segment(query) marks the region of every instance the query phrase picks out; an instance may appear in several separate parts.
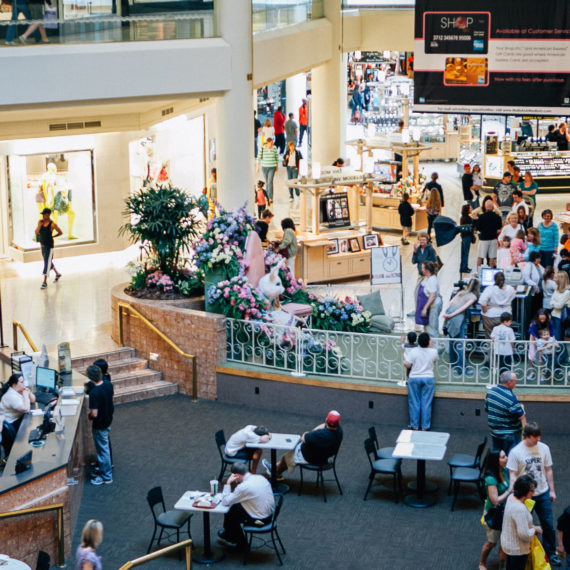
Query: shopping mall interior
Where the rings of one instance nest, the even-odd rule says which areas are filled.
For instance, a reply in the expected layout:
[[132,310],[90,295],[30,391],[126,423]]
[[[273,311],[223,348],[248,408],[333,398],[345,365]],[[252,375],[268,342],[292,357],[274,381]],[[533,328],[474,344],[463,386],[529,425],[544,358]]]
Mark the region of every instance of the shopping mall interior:
[[[206,491],[221,469],[215,433],[223,429],[226,438],[250,423],[295,438],[323,422],[330,409],[340,411],[344,440],[322,483],[307,469],[285,472],[283,507],[274,521],[286,554],[266,535],[254,539],[247,563],[258,568],[282,564],[292,568],[380,568],[503,569],[496,546],[486,561],[480,557],[489,529],[482,524],[485,457],[493,447],[484,400],[508,366],[517,376],[516,395],[525,408],[527,421],[539,423],[553,460],[557,500],[552,504],[554,526],[570,502],[570,471],[565,416],[570,397],[570,360],[562,314],[545,301],[548,286],[560,293],[556,271],[570,222],[570,135],[561,127],[570,115],[567,67],[570,45],[570,7],[562,0],[550,61],[512,52],[509,61],[498,50],[511,43],[486,24],[502,15],[469,0],[465,20],[453,19],[454,33],[468,33],[470,13],[478,16],[472,52],[437,45],[439,35],[427,40],[434,13],[459,13],[443,0],[105,0],[35,5],[31,0],[3,0],[0,11],[0,60],[5,79],[0,116],[0,382],[19,371],[35,385],[39,368],[58,369],[60,384],[55,431],[34,442],[34,429],[49,420],[43,411],[26,413],[7,450],[5,430],[0,448],[0,552],[9,568],[74,567],[85,523],[93,518],[103,522],[103,541],[95,548],[105,568],[189,568],[190,562],[232,569],[243,565],[243,551],[218,537],[224,518],[215,502],[199,509],[185,498],[189,491]],[[238,267],[241,275],[202,270],[199,295],[186,296],[181,286],[166,300],[128,294],[138,275],[154,272],[150,242],[132,238],[141,219],[129,206],[134,198],[161,186],[178,189],[190,200],[209,199],[197,222],[197,244],[218,217],[223,222],[244,207],[235,235],[246,232],[265,207],[273,213],[263,251],[245,243],[227,264]],[[275,266],[271,252],[284,237],[283,219],[294,223],[299,253],[283,255],[281,310],[265,298],[286,322],[264,309],[262,322],[213,301],[208,287],[226,279],[258,280],[251,268],[261,263],[261,275]],[[435,391],[428,435],[445,437],[438,456],[420,459],[409,450],[415,436],[403,352],[408,332],[429,332],[439,360],[430,368]],[[103,472],[83,389],[87,367],[100,357],[108,360],[116,396],[112,428],[112,485],[89,484]],[[457,335],[448,331],[449,300],[461,298],[473,276],[490,288],[499,272],[514,292],[501,312],[511,312],[512,342],[497,342],[484,328],[493,320],[475,295]],[[191,514],[191,546],[155,554],[178,539],[175,535],[149,545],[155,523],[146,493],[160,485],[167,508]],[[466,242],[461,217],[466,202],[477,206],[491,195],[499,222],[511,236],[511,208],[516,214],[509,245],[492,258],[475,217]],[[424,293],[416,251],[429,227],[436,268],[438,314],[425,316],[418,300]],[[530,172],[539,191],[522,196],[528,217],[493,190],[504,183],[510,160],[521,174],[520,189],[530,188],[523,174]],[[56,271],[46,279],[37,223],[46,207],[59,230],[53,249]],[[518,240],[554,265],[555,277],[535,280],[529,258],[517,260],[510,244]],[[541,249],[527,237],[542,223],[548,210],[557,232],[555,246]],[[543,307],[553,329],[544,353],[529,328]],[[378,456],[387,470],[374,475],[363,443],[376,428]],[[468,453],[466,481],[453,483],[450,459]],[[535,83],[512,88],[496,84],[508,71],[518,83],[534,73]],[[275,136],[277,167],[272,173],[263,159]],[[480,166],[481,184],[471,177],[466,190],[463,165]],[[415,214],[403,225],[400,206],[405,192]],[[291,141],[300,160],[284,158],[285,142]],[[293,446],[264,450],[270,462]],[[258,204],[257,181],[264,181],[266,204]],[[342,317],[323,317],[326,307],[334,305]],[[48,553],[51,562],[41,566],[38,552]],[[536,87],[543,71],[553,82]],[[556,549],[548,553],[553,568],[559,559]],[[283,484],[268,472],[274,490]],[[184,271],[195,271],[198,261],[191,260]],[[529,23],[532,2],[523,1]],[[279,133],[279,109],[287,122]],[[427,186],[437,179],[443,194]],[[188,538],[185,523],[178,541]]]

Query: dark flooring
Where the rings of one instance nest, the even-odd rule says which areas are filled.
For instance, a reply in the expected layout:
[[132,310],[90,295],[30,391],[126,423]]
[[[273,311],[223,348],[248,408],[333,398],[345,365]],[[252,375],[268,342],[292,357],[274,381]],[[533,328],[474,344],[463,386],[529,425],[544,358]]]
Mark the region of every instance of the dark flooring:
[[[343,421],[344,437],[337,464],[344,495],[340,496],[333,481],[328,484],[328,503],[324,504],[320,491],[307,484],[301,497],[297,496],[298,472],[291,473],[292,492],[286,495],[278,526],[287,553],[284,559],[285,567],[304,569],[332,568],[385,569],[476,569],[485,534],[479,521],[482,510],[473,486],[465,485],[454,513],[450,511],[451,498],[447,496],[448,472],[446,461],[455,451],[473,452],[485,433],[452,430],[445,461],[427,463],[427,477],[439,484],[437,505],[427,509],[415,509],[393,501],[390,478],[377,479],[367,501],[362,501],[370,470],[363,447],[369,425],[358,421]],[[207,489],[209,480],[217,477],[220,463],[214,440],[214,432],[222,427],[227,435],[249,423],[265,424],[274,432],[302,433],[323,421],[327,411],[314,402],[315,415],[309,417],[287,412],[278,413],[254,408],[204,401],[194,404],[187,396],[173,397],[119,406],[116,411],[112,434],[115,470],[113,484],[96,488],[86,483],[73,545],[75,552],[84,522],[91,518],[100,519],[104,525],[104,540],[98,551],[103,557],[104,569],[118,569],[124,563],[145,553],[153,528],[150,510],[146,502],[146,492],[155,485],[161,485],[169,509],[186,490]],[[568,439],[565,424],[558,433],[545,433],[542,440],[551,446],[558,499],[554,509],[555,518],[570,502]],[[392,445],[403,425],[383,425],[380,416],[376,425],[382,445]],[[277,559],[270,550],[259,550],[251,553],[249,565],[255,567],[277,566]],[[143,566],[149,569],[183,568],[185,564],[172,557],[159,559]],[[221,569],[241,567],[241,557],[228,549],[226,558],[215,566]],[[202,516],[198,514],[192,518],[193,539],[198,546],[203,544]],[[404,483],[414,479],[416,462],[403,461]],[[221,515],[211,515],[213,543],[222,520]],[[490,556],[489,570],[497,569],[496,550]],[[434,430],[445,431],[445,425],[435,425]],[[342,401],[337,407],[342,412]]]

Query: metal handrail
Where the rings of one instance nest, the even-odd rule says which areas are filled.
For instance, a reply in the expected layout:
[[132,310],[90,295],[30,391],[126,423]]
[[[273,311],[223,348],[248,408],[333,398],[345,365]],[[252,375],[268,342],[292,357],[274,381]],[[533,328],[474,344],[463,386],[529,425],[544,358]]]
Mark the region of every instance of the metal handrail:
[[134,567],[138,566],[163,556],[185,547],[186,570],[191,570],[191,551],[192,539],[187,539],[162,549],[127,562],[127,563],[120,567],[119,570],[129,570]]
[[64,528],[64,519],[63,512],[64,506],[61,502],[56,504],[29,508],[15,511],[11,511],[0,513],[0,520],[16,517],[57,510],[57,528],[58,550],[58,559],[57,566],[60,568],[66,568],[65,561]]
[[18,330],[19,328],[27,341],[34,352],[38,352],[38,349],[34,342],[31,339],[28,333],[22,323],[16,320],[12,320],[13,332],[13,338],[14,350],[17,351],[18,349]]
[[172,348],[178,354],[183,357],[191,359],[192,363],[192,401],[197,403],[197,377],[196,356],[188,353],[183,350],[163,332],[159,329],[146,317],[139,311],[128,303],[121,301],[118,302],[119,318],[119,344],[124,347],[123,309],[124,310],[130,311]]

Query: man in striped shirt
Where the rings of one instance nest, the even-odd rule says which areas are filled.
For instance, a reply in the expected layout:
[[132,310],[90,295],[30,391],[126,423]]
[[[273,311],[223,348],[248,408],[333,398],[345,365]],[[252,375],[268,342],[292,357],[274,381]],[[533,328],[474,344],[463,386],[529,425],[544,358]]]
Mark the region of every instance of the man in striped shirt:
[[485,400],[485,409],[488,414],[488,423],[494,450],[504,450],[507,455],[511,448],[521,441],[521,432],[525,422],[525,410],[513,392],[517,379],[515,373],[505,370],[500,376],[500,384],[492,388],[488,393]]

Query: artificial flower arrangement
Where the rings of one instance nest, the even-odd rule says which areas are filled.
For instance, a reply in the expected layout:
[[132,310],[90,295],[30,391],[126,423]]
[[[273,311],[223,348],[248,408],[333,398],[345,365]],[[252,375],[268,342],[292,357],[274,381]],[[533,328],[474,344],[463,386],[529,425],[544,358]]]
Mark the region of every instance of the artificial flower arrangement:
[[413,176],[408,176],[406,179],[402,178],[398,183],[394,185],[394,195],[400,197],[404,193],[413,194],[421,192],[422,189],[426,181],[426,176],[422,171],[418,175],[418,184],[415,184],[414,181]]
[[205,232],[194,245],[194,259],[197,266],[205,273],[218,269],[223,269],[228,277],[235,277],[242,271],[243,257],[247,235],[254,230],[254,218],[243,207],[229,212],[225,210],[218,204],[218,214],[208,221]]
[[221,281],[215,285],[212,285],[207,292],[209,302],[213,305],[219,306],[225,316],[236,319],[245,320],[259,320],[263,321],[267,320],[267,305],[265,297],[254,287],[251,284],[244,275],[238,275],[226,280]]
[[358,300],[347,297],[343,300],[339,300],[329,296],[313,301],[313,307],[312,326],[317,329],[350,332],[368,332],[370,325],[371,313],[368,311],[364,311]]

